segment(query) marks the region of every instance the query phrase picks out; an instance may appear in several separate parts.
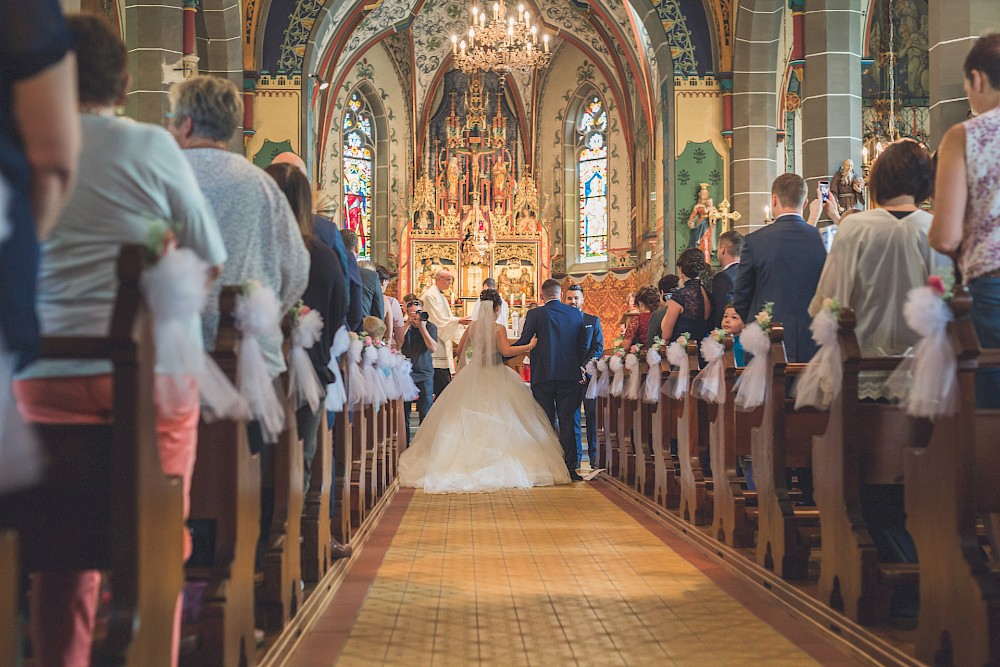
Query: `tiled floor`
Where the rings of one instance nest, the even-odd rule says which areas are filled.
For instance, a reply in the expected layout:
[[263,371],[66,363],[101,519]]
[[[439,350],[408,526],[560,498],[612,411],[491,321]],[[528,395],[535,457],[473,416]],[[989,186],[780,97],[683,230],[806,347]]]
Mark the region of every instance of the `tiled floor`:
[[383,521],[381,545],[377,535],[353,568],[346,584],[311,635],[306,638],[291,664],[306,667],[386,664],[413,667],[420,665],[776,665],[851,664],[841,653],[776,607],[761,594],[731,580],[683,544],[592,485],[583,483],[564,487],[472,495],[432,495],[402,492]]

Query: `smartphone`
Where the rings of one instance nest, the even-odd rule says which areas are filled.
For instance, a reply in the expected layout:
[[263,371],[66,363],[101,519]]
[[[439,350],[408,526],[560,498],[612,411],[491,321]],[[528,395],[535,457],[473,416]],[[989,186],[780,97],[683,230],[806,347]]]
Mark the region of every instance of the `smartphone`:
[[822,203],[826,203],[829,198],[830,194],[830,181],[819,181],[819,190],[822,202]]

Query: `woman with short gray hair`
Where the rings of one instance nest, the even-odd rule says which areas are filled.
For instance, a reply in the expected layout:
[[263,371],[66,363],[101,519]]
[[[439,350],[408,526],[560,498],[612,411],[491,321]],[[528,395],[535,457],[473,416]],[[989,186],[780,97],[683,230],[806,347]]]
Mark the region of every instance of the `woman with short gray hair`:
[[170,92],[171,114],[171,127],[180,129],[189,128],[193,134],[210,140],[227,144],[243,120],[244,111],[241,93],[231,81],[217,77],[207,76],[197,76],[185,80],[174,86]]

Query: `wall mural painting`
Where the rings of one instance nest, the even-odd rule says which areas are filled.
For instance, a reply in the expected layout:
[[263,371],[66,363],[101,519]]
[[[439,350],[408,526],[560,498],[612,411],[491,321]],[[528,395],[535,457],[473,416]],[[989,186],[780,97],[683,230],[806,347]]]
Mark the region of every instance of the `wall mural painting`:
[[710,141],[700,142],[688,142],[684,150],[675,162],[675,180],[674,195],[677,200],[677,209],[674,259],[686,249],[700,247],[707,251],[713,264],[719,263],[715,254],[719,235],[727,230],[725,221],[720,223],[712,219],[711,212],[724,199],[723,168],[723,159]]

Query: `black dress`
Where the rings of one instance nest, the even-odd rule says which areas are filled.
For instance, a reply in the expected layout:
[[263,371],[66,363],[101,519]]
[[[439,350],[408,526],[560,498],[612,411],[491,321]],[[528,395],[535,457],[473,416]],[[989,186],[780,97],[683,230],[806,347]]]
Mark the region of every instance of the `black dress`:
[[687,281],[684,286],[674,291],[671,298],[675,302],[683,309],[677,320],[668,342],[676,340],[681,334],[686,332],[691,334],[692,340],[700,341],[709,331],[708,320],[704,317],[705,309],[705,300],[700,279],[694,278]]

